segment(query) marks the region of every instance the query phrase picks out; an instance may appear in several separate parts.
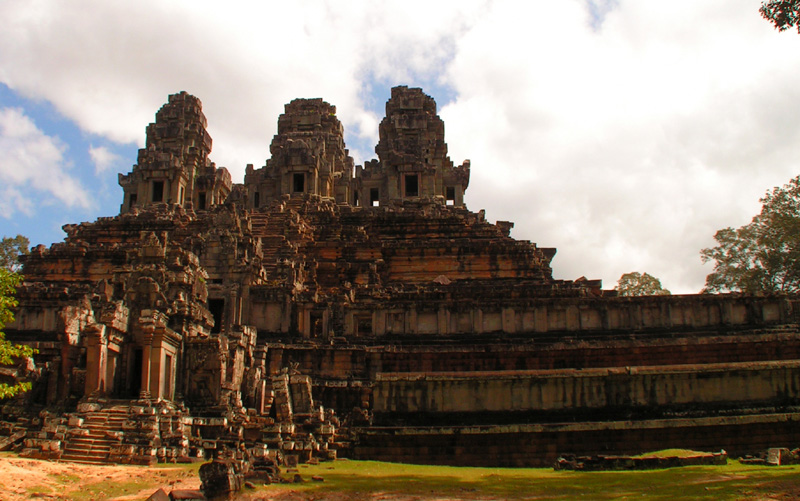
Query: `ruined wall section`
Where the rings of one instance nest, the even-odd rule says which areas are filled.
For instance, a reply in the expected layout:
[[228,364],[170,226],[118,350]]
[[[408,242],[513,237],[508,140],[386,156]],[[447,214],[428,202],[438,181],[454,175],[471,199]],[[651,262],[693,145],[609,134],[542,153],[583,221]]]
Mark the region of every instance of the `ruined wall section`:
[[441,197],[447,204],[459,207],[464,206],[464,193],[469,185],[470,161],[465,161],[461,166],[455,167],[447,154],[447,146],[444,139],[444,124],[437,114],[435,101],[420,89],[400,86],[392,89],[391,96],[386,105],[386,116],[381,122],[379,128],[380,140],[375,150],[379,158],[378,162],[372,161],[357,169],[355,187],[360,199],[355,205],[367,206],[385,205],[394,200]]
[[[243,324],[249,286],[263,280],[260,243],[251,236],[250,220],[235,207],[222,206],[198,215],[179,206],[155,205],[116,217],[65,227],[68,237],[49,249],[39,245],[26,259],[24,270],[26,281],[19,290],[20,306],[15,323],[8,326],[9,337],[40,347],[41,353],[36,360],[48,374],[40,401],[45,404],[72,394],[75,399],[91,395],[174,399],[178,396],[206,403],[207,392],[192,381],[205,378],[214,397],[212,404],[241,401],[238,394],[254,345],[255,331]],[[195,364],[194,370],[187,370],[188,357],[194,360],[197,352],[223,352],[215,364]]]
[[284,195],[313,194],[334,199],[342,203],[350,200],[350,186],[353,173],[353,160],[349,155],[344,143],[342,123],[336,118],[336,108],[323,100],[318,99],[296,99],[285,106],[285,111],[278,119],[278,133],[274,136],[270,148],[271,157],[261,169],[255,170],[248,164],[244,181],[247,189],[247,208],[262,208]]
[[124,197],[120,212],[125,213],[136,207],[145,207],[151,204],[161,203],[176,204],[187,206],[191,205],[198,210],[203,210],[225,201],[232,188],[230,173],[224,168],[218,168],[208,158],[211,151],[212,141],[206,129],[207,123],[200,100],[185,92],[169,95],[169,101],[156,113],[156,121],[146,128],[146,147],[139,150],[137,163],[129,175],[119,175],[119,184],[123,189]]

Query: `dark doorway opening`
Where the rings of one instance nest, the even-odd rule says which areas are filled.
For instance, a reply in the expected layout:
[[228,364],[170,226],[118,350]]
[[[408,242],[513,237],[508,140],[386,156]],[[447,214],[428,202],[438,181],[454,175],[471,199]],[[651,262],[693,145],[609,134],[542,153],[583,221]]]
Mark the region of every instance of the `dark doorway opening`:
[[405,175],[405,193],[407,197],[415,197],[419,196],[419,179],[417,175]]
[[162,181],[153,181],[152,190],[152,202],[162,202],[163,198],[164,182]]
[[379,192],[378,188],[371,188],[370,191],[370,206],[376,207],[375,206],[380,206],[379,196]]
[[130,389],[129,396],[136,399],[139,395],[141,390],[142,369],[143,359],[143,351],[140,347],[133,350],[131,366],[129,371],[130,377],[128,386]]
[[293,192],[298,193],[305,192],[305,174],[301,173],[295,173],[293,176]]
[[206,192],[200,192],[198,195],[198,210],[205,210],[206,208]]
[[224,299],[208,299],[208,307],[213,317],[214,321],[214,325],[211,330],[211,333],[220,333],[222,329],[222,326],[224,307],[225,304]]

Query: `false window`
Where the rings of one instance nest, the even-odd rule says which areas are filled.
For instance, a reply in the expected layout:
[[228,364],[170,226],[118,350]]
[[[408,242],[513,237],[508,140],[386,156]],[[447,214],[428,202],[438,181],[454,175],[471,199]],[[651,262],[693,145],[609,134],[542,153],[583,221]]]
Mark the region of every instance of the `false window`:
[[368,336],[372,334],[372,314],[361,314],[355,316],[356,336]]
[[417,175],[405,175],[405,191],[406,197],[415,197],[419,196],[419,179]]

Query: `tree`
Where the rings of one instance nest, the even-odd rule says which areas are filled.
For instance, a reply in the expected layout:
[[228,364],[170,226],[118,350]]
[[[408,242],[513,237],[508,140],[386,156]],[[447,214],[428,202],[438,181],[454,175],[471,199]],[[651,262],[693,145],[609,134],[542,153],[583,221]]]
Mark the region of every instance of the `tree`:
[[[13,363],[15,358],[25,358],[30,357],[36,352],[32,348],[21,345],[14,345],[5,340],[5,336],[1,329],[14,319],[11,309],[18,304],[14,297],[15,289],[21,280],[21,276],[6,269],[0,267],[0,365],[9,365]],[[20,392],[27,391],[32,387],[30,382],[21,382],[14,385],[0,383],[0,399],[13,396]]]
[[707,277],[704,292],[738,291],[750,294],[767,293],[800,293],[800,175],[782,187],[776,187],[762,198],[762,210],[750,223],[737,229],[727,228],[718,231],[714,237],[718,246],[701,250],[702,262],[715,261],[714,270]]
[[620,296],[641,296],[664,295],[671,295],[670,291],[663,288],[659,279],[652,276],[647,273],[632,272],[621,275],[615,288]]
[[13,238],[9,237],[3,237],[0,241],[0,267],[7,269],[13,272],[19,272],[22,266],[19,260],[19,255],[29,254],[29,239],[19,234]]
[[792,27],[796,27],[800,33],[800,0],[769,0],[762,4],[759,10],[762,16],[769,21],[780,31],[784,31]]

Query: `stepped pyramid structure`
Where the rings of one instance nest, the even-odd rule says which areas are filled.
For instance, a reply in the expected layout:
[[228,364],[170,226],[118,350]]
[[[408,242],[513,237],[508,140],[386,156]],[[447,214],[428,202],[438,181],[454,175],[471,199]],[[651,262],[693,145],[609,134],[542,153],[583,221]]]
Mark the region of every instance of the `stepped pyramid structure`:
[[510,237],[512,222],[490,222],[464,205],[471,165],[451,162],[435,102],[418,88],[394,87],[379,129],[378,158],[356,167],[346,148],[335,107],[319,99],[297,99],[286,105],[264,167],[247,166],[243,185],[233,183],[227,170],[209,161],[212,143],[199,99],[185,93],[172,95],[146,130],[146,143],[130,173],[119,177],[123,198],[119,215],[65,228],[67,239],[48,248],[39,245],[25,259],[16,321],[5,330],[10,339],[39,349],[34,365],[21,361],[0,376],[34,381],[33,391],[3,404],[0,448],[19,448],[26,455],[75,461],[145,463],[243,455],[287,462],[339,456],[430,463],[513,466],[550,465],[560,454],[631,453],[675,447],[747,453],[772,446],[796,446],[800,438],[800,304],[797,297],[750,297],[731,295],[620,298],[602,290],[599,280],[554,280],[550,263],[556,251]]

